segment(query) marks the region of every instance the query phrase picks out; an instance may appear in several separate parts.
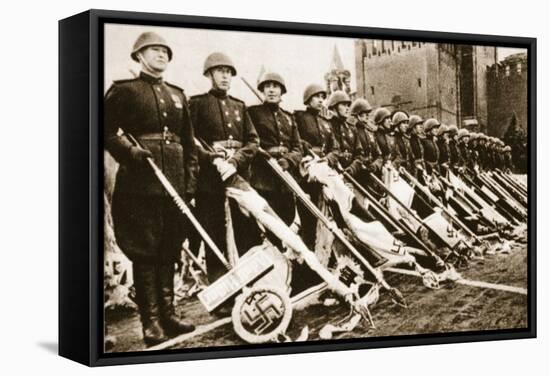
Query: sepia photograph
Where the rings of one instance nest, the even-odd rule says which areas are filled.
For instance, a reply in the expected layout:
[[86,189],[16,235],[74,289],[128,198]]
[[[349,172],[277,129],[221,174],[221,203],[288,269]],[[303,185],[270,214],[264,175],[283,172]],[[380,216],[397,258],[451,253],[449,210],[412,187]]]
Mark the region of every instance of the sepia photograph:
[[103,146],[103,264],[98,277],[103,280],[102,346],[105,354],[153,351],[175,351],[270,344],[332,342],[397,337],[529,329],[528,173],[529,169],[529,50],[493,45],[442,43],[403,38],[394,40],[116,23],[103,23],[100,136]]

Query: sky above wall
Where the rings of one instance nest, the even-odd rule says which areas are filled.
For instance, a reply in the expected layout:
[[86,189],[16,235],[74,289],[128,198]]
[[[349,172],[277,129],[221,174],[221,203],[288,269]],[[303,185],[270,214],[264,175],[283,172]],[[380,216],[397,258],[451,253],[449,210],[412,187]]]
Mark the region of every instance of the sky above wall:
[[132,61],[129,56],[135,39],[143,31],[156,31],[164,37],[172,48],[174,55],[165,76],[166,80],[183,87],[188,96],[203,93],[210,89],[210,81],[202,75],[204,60],[209,54],[215,51],[223,52],[230,56],[237,68],[238,76],[234,78],[230,94],[242,99],[249,105],[257,104],[258,100],[242,81],[241,76],[255,87],[262,65],[269,71],[276,71],[284,77],[288,92],[283,98],[284,102],[283,106],[289,110],[303,108],[302,97],[304,88],[311,83],[318,83],[324,86],[324,75],[329,69],[335,44],[348,70],[355,76],[353,39],[242,32],[236,32],[160,27],[145,27],[130,25],[107,25],[105,32],[105,88],[109,87],[113,80],[133,77],[130,70],[139,71],[139,65]]
[[[354,38],[319,37],[294,35],[193,29],[169,27],[157,27],[111,24],[106,26],[104,46],[105,50],[104,82],[106,91],[114,80],[130,78],[140,69],[139,65],[131,60],[130,53],[136,39],[143,31],[154,31],[162,35],[173,50],[173,59],[165,73],[166,80],[182,87],[188,96],[204,93],[210,88],[209,80],[202,75],[204,60],[211,53],[217,51],[223,52],[230,56],[236,66],[238,74],[233,81],[230,94],[243,100],[250,106],[260,102],[244,83],[241,78],[245,78],[251,85],[255,86],[263,64],[267,71],[275,71],[281,74],[285,80],[288,92],[283,98],[283,107],[291,111],[303,108],[302,97],[304,88],[311,83],[318,83],[324,86],[324,76],[331,64],[335,45],[346,69],[350,70],[352,91],[356,88],[355,76]],[[523,51],[519,49],[498,49],[499,61],[511,54]]]

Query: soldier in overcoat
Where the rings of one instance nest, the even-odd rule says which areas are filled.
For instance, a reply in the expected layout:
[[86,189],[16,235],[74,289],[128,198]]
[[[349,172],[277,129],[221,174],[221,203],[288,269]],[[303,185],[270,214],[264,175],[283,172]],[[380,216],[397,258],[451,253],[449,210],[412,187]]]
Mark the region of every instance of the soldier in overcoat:
[[450,160],[450,165],[451,171],[456,172],[460,166],[461,162],[460,151],[458,147],[458,134],[459,130],[457,126],[452,123],[449,127],[449,138]]
[[334,91],[328,99],[327,107],[335,114],[330,120],[332,129],[340,148],[339,158],[339,162],[342,168],[353,177],[357,177],[363,169],[364,151],[358,135],[356,126],[350,122],[351,118],[349,113],[350,109],[351,101],[348,95],[343,91]]
[[[141,64],[141,71],[138,77],[127,80],[115,81],[106,94],[104,101],[104,125],[105,147],[120,165],[117,171],[112,204],[112,213],[116,238],[121,248],[133,263],[133,278],[145,344],[150,345],[165,341],[168,337],[193,330],[194,326],[177,317],[173,305],[174,291],[174,268],[181,255],[182,243],[186,234],[184,218],[153,173],[146,159],[151,157],[182,197],[190,201],[196,189],[197,153],[193,140],[193,131],[186,96],[181,88],[163,80],[162,75],[172,58],[172,51],[163,38],[155,33],[147,32],[138,36],[131,54],[132,59]],[[138,144],[132,142],[131,135],[137,140]]]
[[424,160],[424,146],[423,139],[425,138],[424,129],[424,119],[418,115],[411,115],[409,119],[409,127],[410,139],[412,154],[414,158],[414,163],[416,171],[416,175],[417,179],[421,179],[423,175],[423,171],[427,169]]
[[391,116],[391,112],[386,108],[382,107],[375,110],[374,117],[374,121],[378,128],[376,134],[376,139],[379,147],[382,153],[382,157],[384,161],[384,164],[391,163],[395,168],[399,168],[404,161],[396,141]]
[[[329,121],[322,113],[324,102],[327,97],[327,92],[321,85],[315,84],[311,84],[306,87],[303,94],[303,102],[307,109],[298,111],[294,113],[305,156],[311,151],[321,158],[325,158],[330,166],[336,167],[338,163],[340,149]],[[300,234],[307,246],[313,250],[315,245],[317,219],[300,203],[298,203],[298,211],[301,222]],[[321,192],[321,188],[320,184],[305,180],[301,182],[304,190],[309,194],[312,201],[316,204],[318,204]]]
[[413,176],[416,174],[415,158],[412,149],[411,140],[411,136],[409,132],[409,126],[410,126],[408,113],[398,110],[400,111],[395,111],[392,117],[392,123],[395,128],[395,137],[397,145],[403,160],[402,166],[406,168]]
[[451,164],[451,149],[449,143],[449,127],[445,124],[441,124],[437,130],[437,145],[439,149],[439,170],[442,175],[446,177]]
[[[215,52],[206,57],[202,74],[211,81],[211,88],[207,93],[190,97],[190,112],[195,134],[203,144],[199,151],[200,172],[198,178],[196,198],[196,208],[198,219],[222,252],[227,253],[228,246],[225,186],[224,181],[229,178],[236,172],[246,180],[250,178],[251,164],[256,155],[259,144],[258,134],[251,120],[245,103],[239,99],[229,95],[232,79],[237,73],[234,63],[225,53]],[[229,200],[232,228],[238,252],[243,255],[253,244],[253,240],[246,234],[257,226],[252,219],[245,216],[239,209],[233,200]],[[226,272],[223,265],[213,252],[206,250],[206,261],[209,281],[213,282]]]
[[[263,94],[264,100],[262,104],[249,107],[249,113],[252,121],[259,135],[261,148],[271,157],[276,159],[283,170],[288,171],[294,176],[298,176],[299,164],[303,155],[300,137],[293,115],[280,106],[282,97],[287,91],[285,82],[282,76],[274,72],[267,72],[259,79],[257,89]],[[289,225],[293,222],[295,215],[295,201],[294,196],[282,183],[280,179],[267,165],[263,156],[258,154],[252,164],[251,184],[258,192],[265,199],[284,222]]]
[[436,136],[438,128],[441,125],[437,119],[433,118],[428,118],[424,123],[424,128],[425,138],[422,139],[423,143],[424,155],[424,160],[428,174],[432,174],[434,170],[439,173],[439,167],[440,151],[437,142],[437,136]]
[[471,152],[468,145],[469,145],[470,133],[467,129],[461,128],[457,135],[457,146],[459,154],[459,163],[458,168],[463,170],[471,166]]
[[378,175],[380,174],[383,162],[382,155],[376,139],[377,125],[369,119],[369,115],[372,111],[372,108],[368,102],[368,101],[362,98],[357,98],[352,104],[350,110],[352,115],[357,119],[355,124],[359,141],[363,150],[364,158],[363,162],[368,172],[372,172]]

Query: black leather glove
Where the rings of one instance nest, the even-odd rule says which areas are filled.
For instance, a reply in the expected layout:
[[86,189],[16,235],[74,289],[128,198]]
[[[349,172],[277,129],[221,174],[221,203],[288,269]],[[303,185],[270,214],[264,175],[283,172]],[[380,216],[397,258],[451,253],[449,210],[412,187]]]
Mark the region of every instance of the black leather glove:
[[141,163],[146,161],[147,158],[152,158],[153,156],[151,152],[140,147],[136,146],[132,146],[130,150],[130,155],[133,162]]
[[258,154],[267,160],[271,159],[272,158],[270,154],[265,150],[263,148],[259,148],[257,152]]
[[354,165],[352,165],[348,166],[348,167],[344,169],[344,172],[352,176],[353,178],[355,171],[355,170],[353,166]]
[[326,157],[328,164],[331,168],[336,168],[338,165],[338,156],[333,153],[329,153]]
[[374,163],[370,163],[367,168],[369,173],[376,173],[378,170],[378,166]]
[[194,198],[194,194],[192,193],[185,193],[183,198],[186,204],[194,206],[192,202]]
[[312,148],[312,145],[308,142],[302,139],[301,142],[303,150],[304,148],[304,153],[306,154],[308,150]]
[[286,171],[287,170],[290,168],[290,165],[287,159],[283,158],[281,158],[277,161],[281,168]]
[[341,155],[344,160],[348,161],[352,159],[352,154],[349,152],[343,152]]
[[210,161],[214,161],[216,158],[220,158],[225,159],[226,156],[225,153],[221,152],[211,151],[206,151],[206,153]]

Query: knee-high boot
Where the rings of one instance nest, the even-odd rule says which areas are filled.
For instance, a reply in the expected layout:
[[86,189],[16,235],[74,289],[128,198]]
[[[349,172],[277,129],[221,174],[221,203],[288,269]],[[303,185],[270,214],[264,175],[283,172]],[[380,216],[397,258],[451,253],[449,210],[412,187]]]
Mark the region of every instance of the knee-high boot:
[[193,325],[183,320],[176,314],[173,303],[174,297],[174,264],[168,264],[166,265],[159,266],[159,279],[160,305],[160,314],[161,324],[167,335],[172,336],[184,333],[192,332],[195,328]]
[[134,286],[136,293],[136,301],[138,306],[143,332],[143,340],[148,347],[165,341],[168,339],[165,335],[160,323],[159,298],[156,275],[157,273],[155,266],[142,263],[133,263]]

